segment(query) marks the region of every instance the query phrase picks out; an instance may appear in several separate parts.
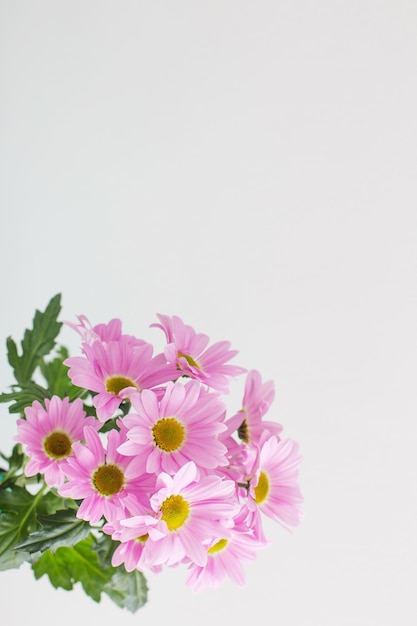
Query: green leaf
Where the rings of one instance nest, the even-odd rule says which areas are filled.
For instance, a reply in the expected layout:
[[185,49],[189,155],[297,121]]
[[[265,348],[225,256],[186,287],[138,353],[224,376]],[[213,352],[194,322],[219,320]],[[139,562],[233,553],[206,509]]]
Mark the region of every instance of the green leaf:
[[21,444],[17,444],[12,448],[12,453],[10,457],[5,456],[4,454],[0,452],[0,456],[8,463],[9,467],[7,471],[2,472],[0,480],[0,489],[4,489],[9,487],[11,482],[16,479],[15,476],[19,473],[23,466],[25,458],[22,448]]
[[68,498],[64,498],[58,495],[55,490],[52,489],[42,495],[42,500],[39,507],[39,515],[50,515],[55,513],[60,510],[69,509],[69,508],[77,510],[79,508],[73,500]]
[[147,602],[147,592],[148,590],[145,577],[142,573],[136,570],[129,573],[124,568],[119,567],[113,576],[110,582],[105,585],[103,590],[113,601],[117,605],[128,610],[133,613],[135,612]]
[[31,507],[35,507],[34,514],[51,514],[60,509],[67,508],[67,503],[73,503],[69,499],[58,496],[54,489],[44,493],[46,486],[44,484],[37,494],[32,494],[24,488],[20,486],[13,485],[5,490],[0,490],[0,509],[20,515],[27,512]]
[[13,550],[15,545],[24,540],[32,533],[39,529],[40,525],[37,519],[37,515],[48,514],[54,513],[57,509],[65,506],[63,499],[51,492],[44,494],[43,491],[44,487],[35,495],[33,495],[23,488],[12,484],[12,488],[0,489],[0,508],[2,512],[0,515],[0,557],[9,550]]
[[22,447],[20,443],[17,443],[13,448],[10,456],[7,456],[0,451],[0,456],[6,461],[9,467],[8,471],[3,475],[4,481],[9,475],[12,476],[22,469],[25,458],[25,456],[22,450]]
[[36,517],[36,511],[39,500],[38,496],[34,496],[22,488],[13,486],[13,489],[4,489],[0,490],[0,508],[2,512],[0,515],[0,555],[1,555],[16,544],[19,540],[28,535],[30,531],[37,527]]
[[99,537],[97,538],[93,548],[96,551],[99,565],[104,569],[112,567],[112,563],[111,563],[114,552],[119,544],[119,542],[113,540],[111,536],[104,533],[101,533]]
[[18,354],[16,343],[14,341],[10,336],[6,340],[6,344],[8,357],[8,361],[10,365],[14,370],[16,380],[20,380],[22,378],[21,367],[21,360]]
[[61,398],[68,397],[71,401],[79,397],[87,396],[88,391],[82,388],[73,385],[68,375],[69,368],[62,362],[69,356],[68,349],[61,345],[57,351],[58,355],[52,360],[48,362],[43,359],[40,362],[40,370],[47,383],[47,386],[50,396],[56,395]]
[[25,456],[22,450],[22,445],[19,443],[13,447],[11,456],[6,459],[9,464],[9,472],[15,473],[22,468]]
[[23,414],[25,408],[32,405],[32,404],[36,399],[43,404],[45,399],[52,397],[49,391],[43,387],[31,381],[27,382],[20,386],[16,385],[12,386],[13,392],[0,394],[0,402],[15,402],[9,408],[9,413],[18,413]]
[[10,569],[18,569],[24,561],[28,560],[30,554],[22,551],[18,552],[11,549],[8,549],[0,555],[0,571],[4,571]]
[[26,555],[22,552],[19,556],[12,548],[22,535],[22,531],[20,527],[18,518],[15,514],[3,512],[0,515],[0,570],[18,567],[25,559]]
[[75,510],[60,510],[51,515],[38,515],[37,520],[41,525],[41,529],[30,534],[25,540],[14,546],[14,550],[22,550],[32,554],[38,552],[44,552],[49,549],[54,552],[59,548],[65,546],[72,546],[88,536],[91,530],[90,525],[86,522],[77,518]]
[[120,428],[117,423],[119,416],[114,417],[116,418],[112,418],[108,420],[104,423],[103,424],[99,430],[100,433],[106,433],[114,429],[119,431],[121,429]]
[[[118,606],[134,612],[147,602],[147,589],[146,580],[142,573],[136,571],[129,573],[122,566],[118,568],[104,566],[98,556],[101,551],[103,557],[105,553],[113,542],[109,536],[107,540],[100,537],[97,541],[92,534],[72,547],[59,547],[54,554],[48,549],[32,566],[36,579],[46,574],[55,588],[63,588],[70,591],[76,583],[80,582],[84,590],[94,601],[99,602],[104,591]],[[101,550],[96,547],[98,542],[101,546]]]
[[[103,591],[120,607],[128,610],[134,612],[146,603],[147,599],[147,589],[146,580],[142,573],[135,570],[135,571],[128,573],[123,566],[117,568],[113,568],[114,573],[109,583],[104,586]],[[120,542],[114,541],[109,535],[103,534],[96,541],[94,549],[97,553],[99,566],[105,569],[110,568],[113,554]]]
[[97,555],[93,548],[95,540],[91,533],[88,537],[72,547],[59,547],[54,554],[49,550],[43,554],[39,560],[31,566],[37,579],[43,575],[47,574],[53,586],[71,590],[75,583],[80,582],[85,592],[97,602],[101,600],[101,594],[105,585],[109,583],[115,570],[112,568],[102,569],[98,562]]
[[[61,553],[58,551],[55,555],[50,551],[46,551],[32,566],[36,579],[40,579],[43,575],[47,574],[51,583],[55,588],[62,588],[66,590],[72,590],[74,580],[69,569],[67,568],[67,564],[64,553],[61,559]],[[59,549],[64,551],[64,548]]]
[[13,369],[17,383],[21,386],[31,381],[32,376],[41,359],[52,351],[55,344],[55,340],[59,332],[62,325],[57,319],[61,309],[61,294],[57,294],[51,299],[44,312],[36,311],[34,316],[32,329],[26,329],[21,344],[22,352],[19,356],[16,344],[10,336],[7,340],[8,360]]

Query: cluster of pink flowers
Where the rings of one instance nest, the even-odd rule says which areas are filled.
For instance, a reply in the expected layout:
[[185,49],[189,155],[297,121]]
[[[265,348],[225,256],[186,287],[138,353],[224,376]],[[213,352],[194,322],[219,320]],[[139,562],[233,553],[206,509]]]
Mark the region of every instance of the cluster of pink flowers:
[[[183,564],[188,567],[187,584],[196,590],[208,586],[217,586],[227,576],[241,586],[245,581],[242,562],[254,559],[259,548],[267,544],[262,522],[265,515],[288,529],[300,523],[302,498],[298,482],[298,470],[301,459],[296,441],[282,438],[282,425],[264,419],[274,398],[273,381],[263,382],[257,370],[248,371],[229,362],[237,353],[226,340],[209,345],[209,338],[183,323],[181,318],[158,315],[159,323],[152,325],[164,331],[167,343],[163,352],[154,356],[152,346],[144,340],[122,333],[121,320],[115,320],[92,327],[83,315],[77,324],[70,324],[82,337],[82,356],[67,358],[68,374],[73,384],[91,391],[96,416],[87,416],[81,400],[70,401],[55,396],[43,406],[36,400],[19,421],[17,441],[25,445],[29,460],[24,471],[28,476],[41,472],[49,486],[57,489],[60,495],[79,501],[78,517],[100,527],[118,543],[113,558],[113,566],[124,564],[127,571],[161,571],[164,566]],[[224,400],[231,378],[246,374],[242,405],[235,414],[228,418]]]

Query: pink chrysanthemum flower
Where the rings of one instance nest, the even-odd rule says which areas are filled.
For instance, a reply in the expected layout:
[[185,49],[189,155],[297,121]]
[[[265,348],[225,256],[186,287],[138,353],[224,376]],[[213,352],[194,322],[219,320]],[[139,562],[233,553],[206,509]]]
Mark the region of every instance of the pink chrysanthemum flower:
[[[126,530],[125,527],[121,526],[120,520],[114,520],[113,522],[104,524],[103,528],[103,532],[112,536],[112,539],[119,544],[113,554],[112,559],[112,563],[113,567],[117,567],[123,564],[126,570],[130,572],[136,569],[141,570],[140,563],[145,543],[149,536],[146,534],[138,536],[124,542],[120,542],[122,532]],[[124,517],[136,515],[147,515],[149,507],[145,507],[138,501],[134,502],[130,502],[130,506]],[[162,570],[162,565],[148,568],[155,573],[160,573]]]
[[14,439],[26,446],[25,453],[30,459],[25,468],[25,476],[32,476],[38,473],[44,474],[46,484],[51,487],[57,487],[63,484],[65,477],[63,470],[63,463],[72,453],[72,444],[83,439],[83,430],[86,425],[96,429],[100,424],[92,417],[86,417],[81,399],[77,399],[72,402],[67,398],[62,399],[55,395],[50,399],[45,399],[45,408],[37,401],[25,409],[26,419],[17,420],[18,435]]
[[[112,566],[117,567],[123,564],[127,572],[131,572],[136,569],[142,572],[141,563],[142,556],[146,541],[148,540],[148,535],[146,534],[136,538],[119,544],[116,549],[112,557]],[[162,565],[156,565],[154,566],[149,566],[148,569],[157,574],[161,572],[163,568]]]
[[275,396],[273,381],[268,381],[262,384],[261,374],[256,370],[251,370],[247,376],[241,410],[227,422],[229,429],[237,429],[239,438],[245,443],[257,443],[260,439],[264,431],[268,430],[270,434],[278,436],[282,432],[282,427],[279,423],[263,420],[263,417],[268,410]]
[[260,442],[259,455],[256,459],[257,468],[249,482],[248,509],[252,509],[253,519],[252,523],[262,539],[259,511],[288,529],[296,526],[301,522],[303,497],[298,484],[298,478],[299,468],[302,458],[299,454],[298,442],[291,440],[280,440],[274,436],[270,436],[266,433]]
[[127,428],[127,441],[119,447],[119,453],[138,457],[143,460],[143,467],[146,472],[155,473],[163,471],[174,475],[186,462],[193,460],[199,468],[213,469],[220,465],[226,465],[228,461],[225,455],[227,449],[218,439],[218,435],[226,429],[224,423],[225,407],[217,394],[209,393],[195,380],[184,385],[177,383],[169,383],[160,402],[154,392],[145,390],[140,394],[133,394],[131,400],[135,413],[131,413],[123,418],[123,428]]
[[258,465],[259,450],[257,446],[247,445],[237,441],[233,438],[222,433],[221,440],[227,447],[227,455],[228,462],[227,466],[219,466],[215,472],[219,475],[234,480],[236,484],[247,484],[248,476],[254,474]]
[[246,531],[240,532],[236,527],[227,531],[222,539],[212,541],[210,546],[207,549],[208,559],[205,566],[198,565],[194,563],[190,564],[188,577],[185,585],[191,587],[195,592],[207,587],[218,588],[227,576],[235,583],[240,586],[245,585],[245,573],[243,565],[243,561],[251,561],[255,560],[258,550],[265,544],[256,540],[252,534]]
[[[140,563],[145,543],[149,537],[146,534],[123,543],[119,543],[112,557],[112,566],[117,567],[123,564],[127,572],[131,572],[136,569],[140,569]],[[113,533],[113,540],[117,540],[117,533]],[[158,570],[162,570],[162,566],[159,566]]]
[[122,435],[116,430],[111,430],[107,436],[108,441],[106,450],[98,433],[90,427],[84,429],[85,445],[80,443],[73,445],[74,456],[67,459],[64,470],[68,480],[59,490],[59,495],[82,501],[76,516],[92,523],[98,523],[103,515],[110,523],[114,519],[118,519],[126,515],[126,509],[137,499],[147,503],[150,493],[154,492],[155,477],[150,475],[142,476],[138,469],[137,459],[123,456],[117,452],[117,448],[123,442]]
[[147,535],[139,565],[141,569],[162,565],[174,566],[186,559],[203,567],[207,562],[208,556],[206,545],[208,541],[220,540],[224,535],[224,527],[222,521],[231,520],[236,510],[235,488],[233,482],[214,476],[205,476],[199,479],[197,467],[192,461],[183,466],[174,477],[161,472],[157,481],[157,492],[151,497],[150,502],[154,515],[136,516],[121,521],[121,525],[127,527],[121,534],[121,541],[128,541],[135,538]]
[[237,350],[230,350],[230,341],[220,341],[207,348],[209,341],[209,337],[201,333],[196,333],[192,327],[184,324],[178,316],[169,316],[158,314],[160,322],[150,325],[164,331],[167,342],[164,352],[168,362],[176,366],[184,375],[198,380],[212,388],[225,393],[229,391],[229,379],[245,372],[244,368],[228,364],[226,363],[237,354]]
[[76,317],[80,323],[76,324],[68,321],[63,322],[77,332],[82,338],[84,343],[91,345],[98,340],[103,342],[118,341],[123,337],[127,337],[132,344],[137,345],[142,345],[146,342],[131,335],[122,335],[122,324],[121,320],[116,318],[111,320],[106,324],[102,323],[93,327],[88,319],[85,315],[80,315]]
[[65,360],[64,364],[70,367],[68,374],[74,384],[96,393],[93,399],[99,421],[105,421],[113,416],[123,399],[129,395],[128,390],[137,392],[143,389],[149,389],[173,379],[176,375],[175,368],[168,366],[163,354],[152,357],[153,349],[151,345],[146,343],[139,345],[133,344],[128,336],[122,336],[119,341],[111,341],[107,343],[96,341],[91,345],[83,344],[84,357],[71,357]]

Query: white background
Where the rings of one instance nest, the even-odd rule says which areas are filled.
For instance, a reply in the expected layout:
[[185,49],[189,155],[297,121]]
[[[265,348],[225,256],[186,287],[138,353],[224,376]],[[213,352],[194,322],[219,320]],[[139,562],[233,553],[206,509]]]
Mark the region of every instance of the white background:
[[[80,590],[56,592],[45,578],[37,582],[26,568],[0,573],[1,624],[109,624],[249,625],[264,620],[285,626],[414,626],[416,622],[416,448],[417,300],[416,121],[417,3],[413,0],[209,0],[95,1],[1,0],[0,5],[0,200],[1,334],[0,377],[2,391],[12,382],[4,347],[8,334],[19,340],[35,313],[57,292],[63,292],[63,320],[84,312],[94,324],[120,316],[126,331],[156,343],[162,340],[158,331],[149,328],[157,312],[179,316],[215,341],[227,338],[240,353],[234,363],[260,370],[265,379],[274,379],[278,395],[268,417],[283,423],[285,435],[298,440],[304,457],[300,480],[305,499],[305,519],[292,535],[273,524],[265,524],[271,544],[247,570],[247,585],[241,589],[228,582],[219,590],[195,594],[184,588],[185,573],[180,567],[149,579],[149,603],[134,616],[116,607],[106,597],[97,605]],[[1,404],[1,450],[9,451],[15,431],[14,419]],[[238,379],[230,396],[230,412],[239,407],[243,381]],[[67,329],[60,337],[77,355],[78,339]]]

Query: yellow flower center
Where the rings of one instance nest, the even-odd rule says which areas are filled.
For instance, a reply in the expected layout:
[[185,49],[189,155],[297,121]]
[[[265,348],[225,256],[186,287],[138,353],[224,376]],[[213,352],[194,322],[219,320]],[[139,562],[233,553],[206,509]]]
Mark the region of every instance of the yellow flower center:
[[261,471],[259,477],[258,484],[254,488],[255,496],[255,500],[256,504],[260,504],[266,499],[269,492],[269,478],[265,472]]
[[133,387],[139,390],[139,388],[135,381],[127,377],[114,375],[106,379],[105,387],[106,385],[106,391],[115,395],[116,397],[124,389],[129,387]]
[[72,441],[66,433],[58,431],[54,431],[44,439],[43,444],[44,449],[46,453],[49,457],[57,459],[61,459],[70,455],[72,450]]
[[166,452],[172,452],[178,450],[182,445],[185,439],[185,429],[181,422],[172,417],[167,417],[159,420],[155,423],[152,429],[153,438],[156,445],[162,450]]
[[178,358],[185,358],[185,359],[190,366],[195,367],[199,369],[201,369],[201,366],[189,355],[184,354],[180,352],[178,352]]
[[124,486],[125,480],[124,474],[118,466],[110,464],[110,465],[100,465],[93,475],[92,480],[93,485],[100,494],[106,496],[110,496],[118,493],[123,486]]
[[149,535],[147,532],[146,534],[136,537],[136,539],[135,540],[142,543],[146,542],[149,536]]
[[183,525],[189,516],[189,503],[180,495],[172,495],[165,500],[164,500],[161,506],[162,515],[161,519],[165,521],[170,531],[175,531]]
[[213,554],[222,551],[226,547],[228,543],[228,539],[221,539],[211,547],[207,550],[209,554]]

